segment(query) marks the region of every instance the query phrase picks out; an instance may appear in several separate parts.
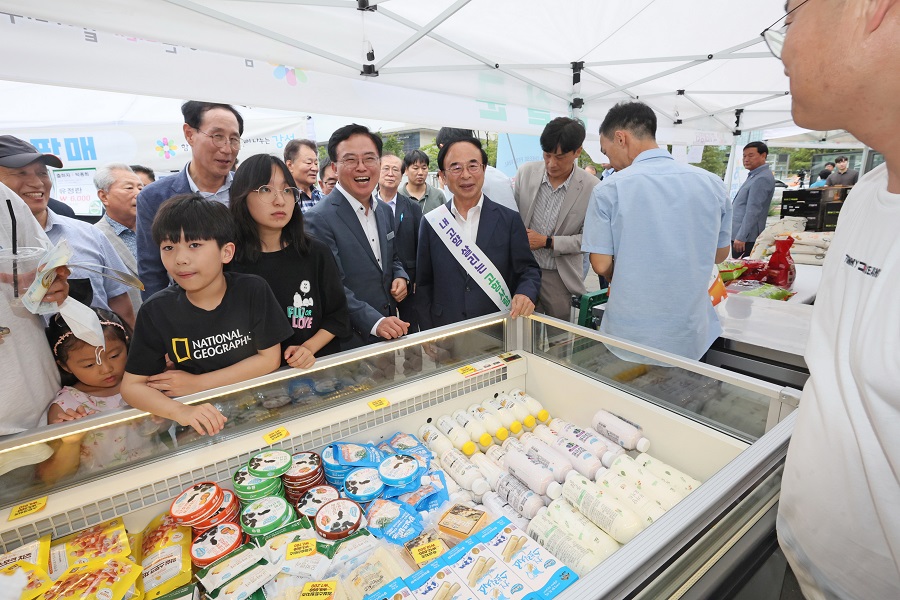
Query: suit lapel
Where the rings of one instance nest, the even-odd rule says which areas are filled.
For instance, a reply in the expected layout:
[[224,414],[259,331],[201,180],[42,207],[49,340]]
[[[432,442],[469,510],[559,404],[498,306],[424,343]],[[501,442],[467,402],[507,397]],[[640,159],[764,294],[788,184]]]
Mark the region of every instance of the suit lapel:
[[568,187],[562,204],[558,213],[554,229],[554,233],[558,230],[562,222],[573,208],[583,189],[584,181],[576,171],[573,175]]
[[497,205],[485,197],[481,213],[476,239],[476,245],[483,249],[492,238],[495,230],[498,219],[497,214],[499,212]]
[[527,224],[531,222],[535,206],[535,199],[540,187],[545,170],[542,166],[541,168],[533,169],[529,177],[527,182],[523,182],[526,186],[527,194],[523,201],[527,202],[523,222]]
[[[391,209],[383,203],[377,203],[375,214],[378,233],[379,237],[378,241],[380,245],[381,259],[381,268],[383,272],[393,273],[393,255],[388,253],[387,240],[388,232],[392,233],[396,236],[394,229],[391,225]],[[388,271],[388,265],[390,265],[390,270]],[[397,209],[399,213],[399,205]]]
[[[347,227],[354,235],[359,243],[375,265],[378,266],[376,259],[370,244],[360,223],[354,209],[350,204],[351,202],[356,203],[355,199],[348,199],[338,192],[338,198],[333,201],[337,212]],[[376,213],[376,223],[377,221],[377,211]]]

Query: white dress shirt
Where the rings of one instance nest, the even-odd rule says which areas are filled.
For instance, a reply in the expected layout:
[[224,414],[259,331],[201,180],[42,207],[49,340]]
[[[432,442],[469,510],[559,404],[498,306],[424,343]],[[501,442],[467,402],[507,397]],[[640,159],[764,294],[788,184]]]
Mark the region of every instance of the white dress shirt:
[[478,243],[476,241],[481,212],[483,207],[484,195],[483,193],[479,199],[478,203],[473,207],[469,209],[465,217],[460,214],[455,204],[455,201],[451,203],[451,212],[462,229],[462,232],[472,244]]

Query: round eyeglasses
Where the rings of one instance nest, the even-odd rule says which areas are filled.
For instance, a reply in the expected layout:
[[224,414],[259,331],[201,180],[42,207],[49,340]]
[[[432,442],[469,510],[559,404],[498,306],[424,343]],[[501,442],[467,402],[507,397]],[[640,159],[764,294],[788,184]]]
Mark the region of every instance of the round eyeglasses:
[[268,185],[264,185],[253,191],[258,194],[259,198],[265,202],[269,203],[273,203],[277,196],[281,196],[284,200],[296,202],[300,200],[300,190],[295,187],[286,187],[282,190],[278,190]]

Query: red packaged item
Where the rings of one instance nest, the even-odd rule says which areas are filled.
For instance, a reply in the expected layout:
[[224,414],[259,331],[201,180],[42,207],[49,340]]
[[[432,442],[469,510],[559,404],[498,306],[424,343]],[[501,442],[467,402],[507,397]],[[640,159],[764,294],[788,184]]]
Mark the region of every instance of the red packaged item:
[[745,280],[761,281],[766,277],[768,269],[768,264],[765,260],[741,259],[741,260],[746,270],[740,275],[740,279]]
[[795,240],[791,237],[775,238],[775,250],[769,259],[767,274],[763,281],[770,284],[789,289],[791,288],[796,276],[796,268],[792,257],[789,250]]

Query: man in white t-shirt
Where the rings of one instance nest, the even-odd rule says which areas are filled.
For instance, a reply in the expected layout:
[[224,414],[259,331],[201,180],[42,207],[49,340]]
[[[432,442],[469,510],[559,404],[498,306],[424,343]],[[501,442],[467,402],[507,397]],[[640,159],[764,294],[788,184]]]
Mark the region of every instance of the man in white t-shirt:
[[[792,114],[797,125],[814,130],[845,130],[884,155],[885,163],[862,177],[847,198],[824,265],[805,356],[811,375],[804,389],[784,471],[778,519],[779,540],[807,599],[853,598],[883,599],[900,597],[900,352],[900,169],[900,112],[896,110],[900,78],[886,74],[900,72],[900,0],[789,0],[786,39],[779,22],[763,34],[776,56],[782,53],[793,97]],[[838,29],[841,35],[821,35]],[[841,73],[839,83],[833,81],[835,73]]]

